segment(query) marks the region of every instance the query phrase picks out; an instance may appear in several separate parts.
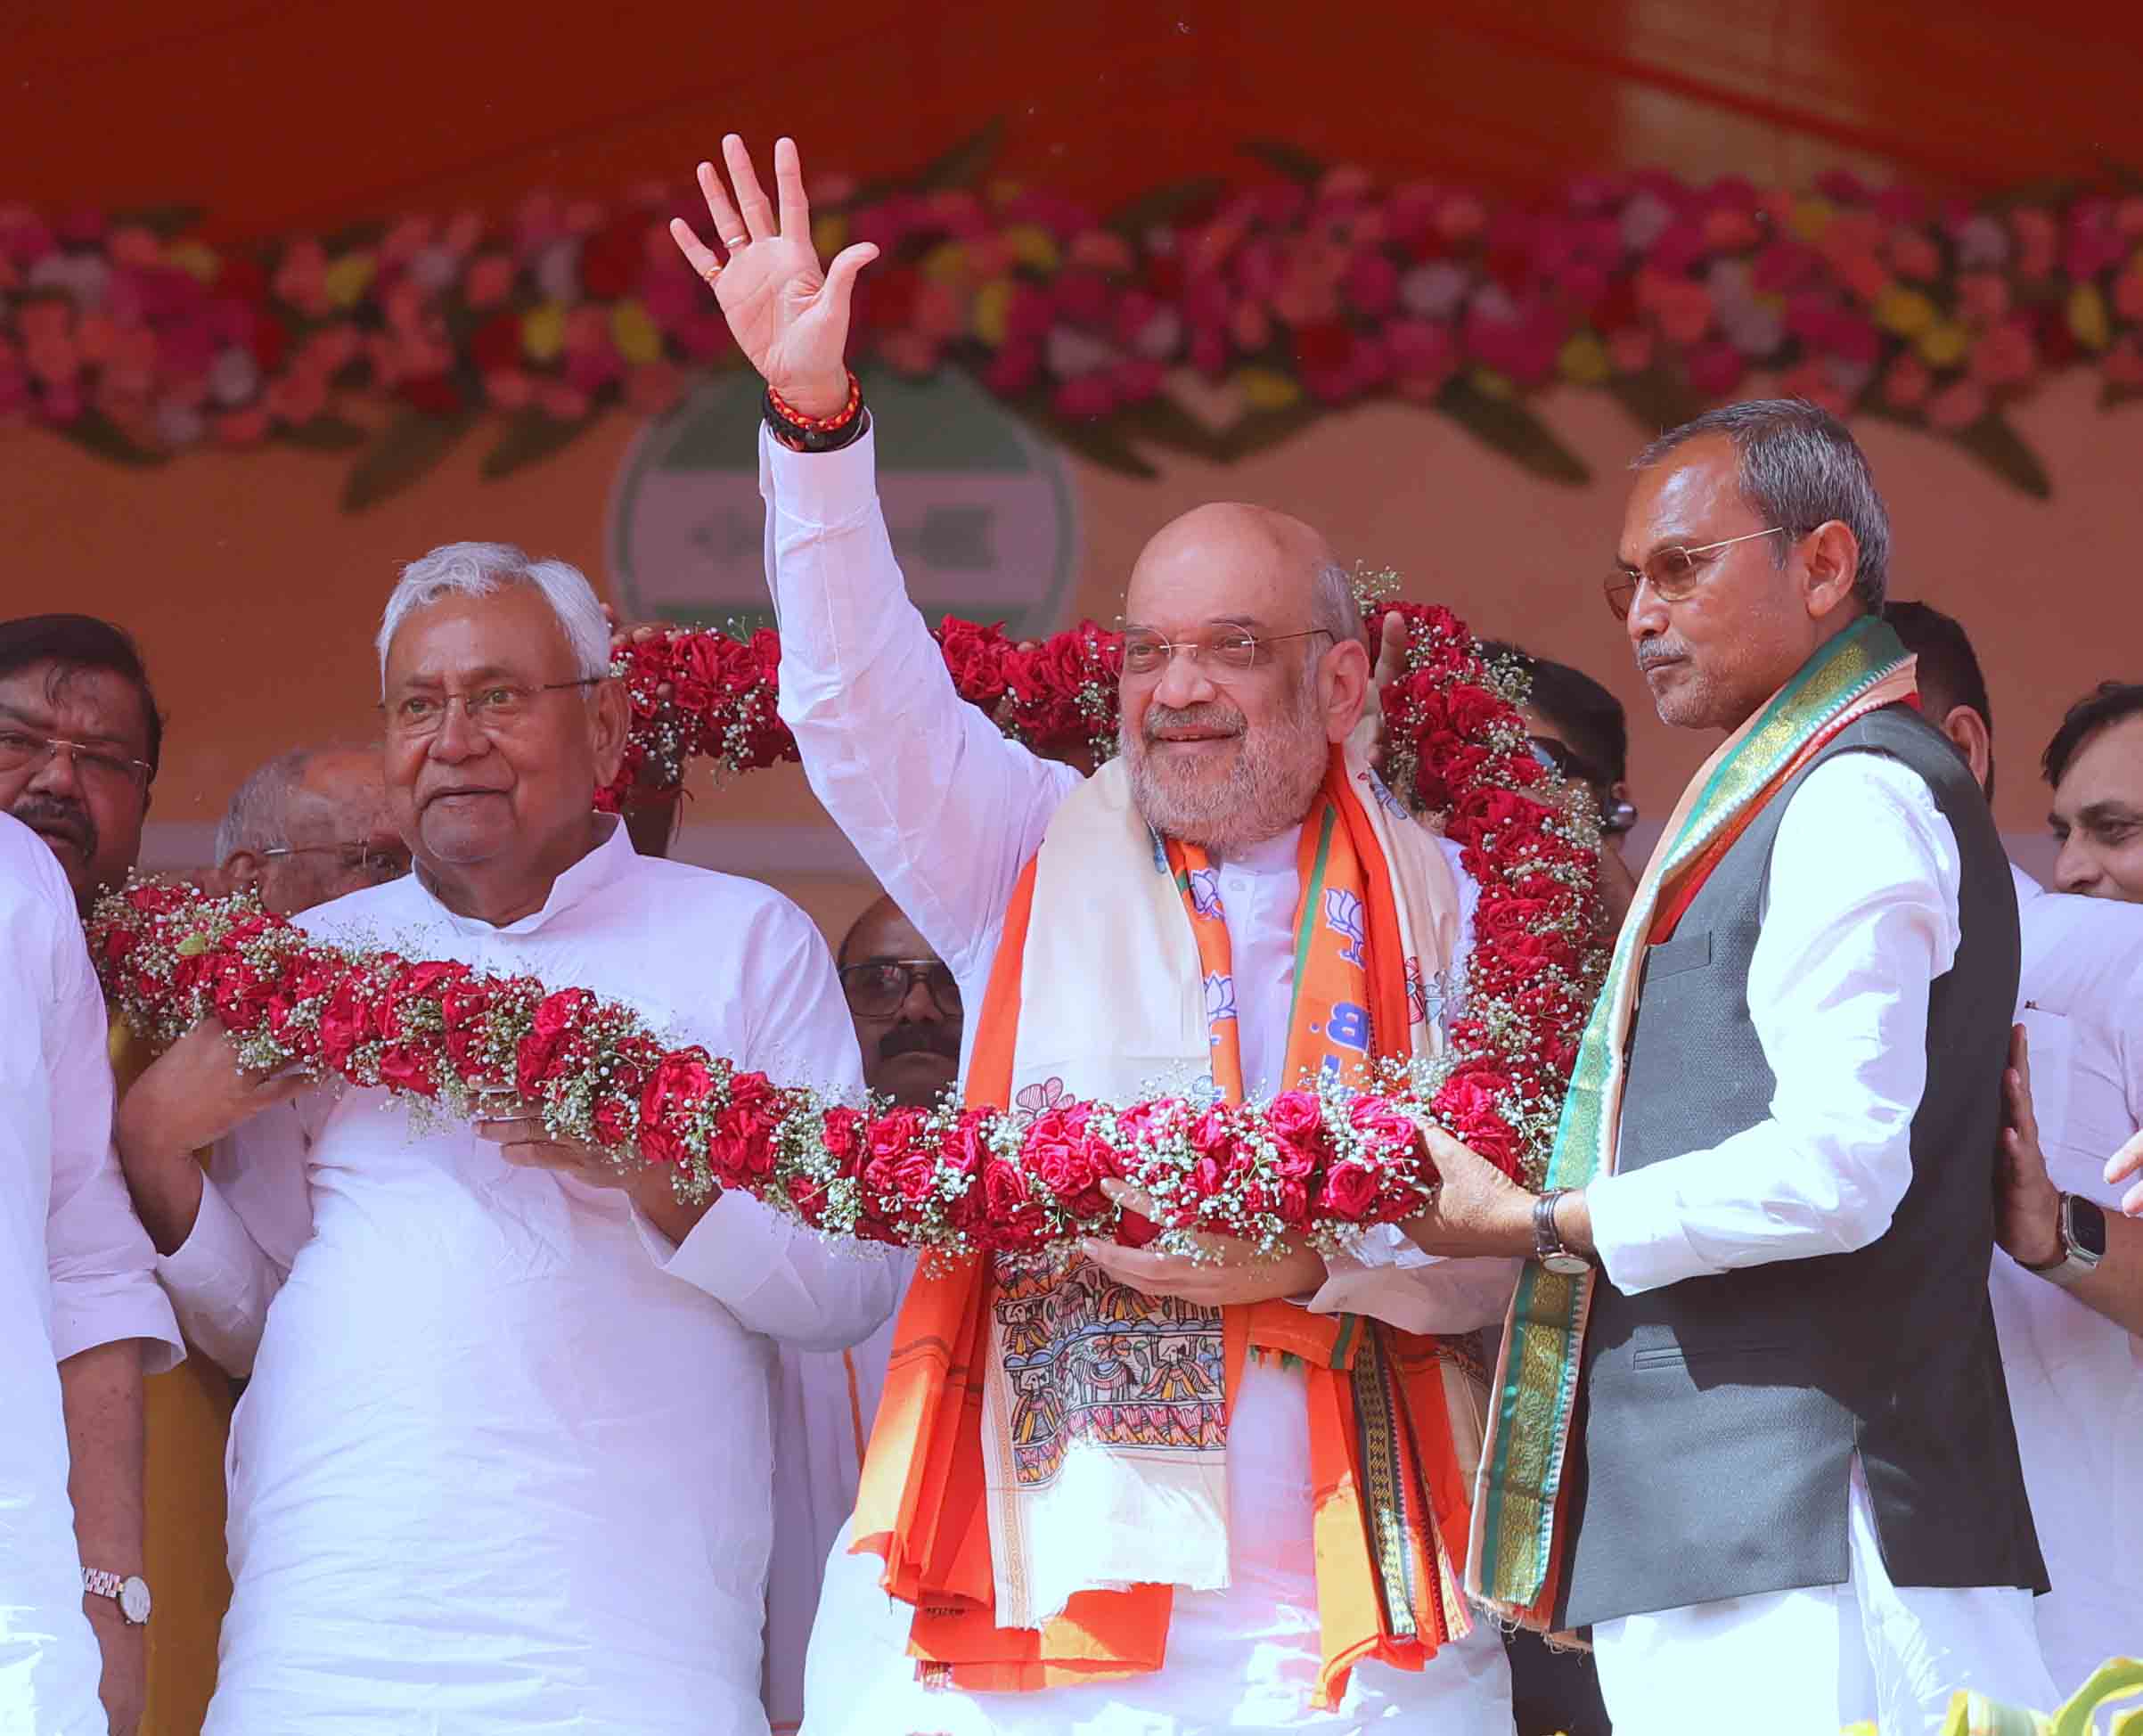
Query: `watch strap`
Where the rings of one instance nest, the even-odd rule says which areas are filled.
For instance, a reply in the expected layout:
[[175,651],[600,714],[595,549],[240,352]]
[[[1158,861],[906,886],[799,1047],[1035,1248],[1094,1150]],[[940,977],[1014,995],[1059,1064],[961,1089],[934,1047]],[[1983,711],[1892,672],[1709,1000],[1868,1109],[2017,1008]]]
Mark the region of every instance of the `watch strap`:
[[2025,1269],[2059,1288],[2071,1289],[2097,1271],[2101,1253],[2085,1245],[2075,1232],[2075,1216],[2084,1210],[2100,1217],[2099,1241],[2104,1244],[2103,1213],[2095,1203],[2071,1192],[2061,1193],[2057,1218],[2062,1250],[2060,1258],[2045,1265],[2027,1265]]

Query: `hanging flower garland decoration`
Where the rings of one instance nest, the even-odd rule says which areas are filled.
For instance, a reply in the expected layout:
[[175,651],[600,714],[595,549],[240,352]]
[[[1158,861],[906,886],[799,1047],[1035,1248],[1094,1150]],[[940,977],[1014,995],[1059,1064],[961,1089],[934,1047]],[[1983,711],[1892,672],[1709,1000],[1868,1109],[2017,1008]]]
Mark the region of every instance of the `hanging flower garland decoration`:
[[[917,378],[953,365],[1095,463],[1148,475],[1157,450],[1227,462],[1275,443],[1330,408],[1384,397],[1443,414],[1540,477],[1582,482],[1587,469],[1527,402],[1558,384],[1612,394],[1651,432],[1768,377],[1778,390],[1926,429],[2038,495],[2050,483],[2009,412],[2052,373],[2089,368],[2109,405],[2143,397],[2143,192],[2081,189],[2058,199],[1945,200],[1834,172],[1803,190],[1639,171],[1583,178],[1538,202],[1500,201],[1445,180],[1380,181],[1362,168],[1247,145],[1266,173],[1243,184],[1160,185],[1116,212],[1093,211],[1043,189],[988,181],[989,129],[900,185],[814,176],[820,250],[871,240],[884,255],[861,282],[855,357]],[[510,217],[405,215],[328,238],[294,233],[258,244],[211,245],[187,214],[0,209],[0,422],[26,419],[122,463],[154,463],[191,446],[290,444],[351,457],[344,504],[362,509],[420,479],[492,411],[483,474],[503,475],[556,453],[614,407],[649,416],[673,408],[700,371],[737,362],[725,324],[665,233],[696,204],[687,189],[650,185],[608,205],[532,192]]]
[[[1517,1177],[1538,1179],[1598,973],[1591,936],[1599,839],[1557,799],[1553,777],[1527,753],[1510,672],[1490,666],[1462,624],[1444,610],[1389,604],[1410,618],[1409,668],[1386,692],[1391,763],[1416,799],[1441,816],[1479,886],[1475,945],[1444,1019],[1450,1043],[1439,1055],[1386,1067],[1373,1093],[1322,1086],[1286,1091],[1264,1106],[1219,1104],[1194,1093],[1124,1105],[1066,1101],[1040,1113],[855,1107],[737,1068],[696,1046],[668,1050],[632,1009],[581,989],[323,943],[244,897],[211,897],[189,886],[138,882],[101,902],[89,923],[90,946],[109,996],[137,1034],[160,1045],[210,1015],[229,1030],[241,1064],[265,1070],[296,1065],[469,1115],[485,1093],[511,1093],[556,1134],[668,1170],[681,1199],[706,1200],[716,1187],[742,1190],[824,1232],[944,1254],[1037,1249],[1095,1234],[1196,1253],[1198,1232],[1232,1234],[1270,1252],[1301,1234],[1327,1248],[1348,1227],[1413,1216],[1432,1196],[1435,1177],[1417,1133],[1433,1120]],[[1092,678],[1067,648],[1062,670],[1010,700],[1034,717],[1084,717],[1079,696]],[[1156,1222],[1124,1216],[1098,1186],[1110,1176],[1135,1183],[1157,1202]],[[953,623],[947,656],[990,641],[987,631]],[[732,716],[773,701],[739,676]]]
[[[706,759],[717,781],[798,757],[794,738],[777,716],[779,637],[763,629],[744,639],[716,629],[647,629],[616,647],[611,674],[626,682],[633,720],[621,773],[597,798],[603,809],[675,797],[690,760]],[[1011,738],[1047,755],[1089,751],[1099,760],[1114,751],[1121,635],[1088,621],[1038,642],[1014,642],[999,624],[986,626],[947,616],[936,633],[959,697],[990,714]]]

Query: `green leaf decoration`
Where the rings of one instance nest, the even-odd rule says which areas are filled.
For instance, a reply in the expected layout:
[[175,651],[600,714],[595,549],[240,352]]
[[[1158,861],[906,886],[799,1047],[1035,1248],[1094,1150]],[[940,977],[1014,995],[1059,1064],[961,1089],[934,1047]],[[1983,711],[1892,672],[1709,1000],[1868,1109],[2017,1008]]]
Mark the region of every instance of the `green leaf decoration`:
[[161,239],[169,240],[196,227],[204,215],[203,207],[175,202],[157,204],[131,209],[113,215],[109,227],[136,225],[147,228]]
[[1241,153],[1274,169],[1284,176],[1313,187],[1323,178],[1329,167],[1322,160],[1298,147],[1277,141],[1254,140],[1242,143],[1238,148]]
[[1686,383],[1668,368],[1656,364],[1638,373],[1611,376],[1605,388],[1635,422],[1648,441],[1697,415],[1704,406]]
[[354,450],[365,445],[372,437],[364,427],[331,414],[323,414],[302,424],[288,425],[279,428],[275,437],[290,445],[315,451],[337,452]]
[[1186,212],[1209,201],[1224,192],[1228,184],[1219,176],[1199,176],[1156,188],[1116,208],[1104,220],[1103,227],[1133,239],[1149,228],[1173,223]]
[[1568,486],[1582,486],[1590,480],[1590,470],[1517,397],[1487,391],[1468,376],[1457,375],[1445,384],[1434,401],[1433,408],[1456,421],[1476,438],[1540,478]]
[[400,412],[353,466],[345,481],[341,497],[343,511],[363,512],[421,480],[435,468],[468,431],[476,419],[471,411],[438,418],[412,408]]
[[560,453],[593,426],[598,419],[594,414],[562,421],[532,405],[517,413],[479,465],[479,473],[486,480],[495,480]]
[[2052,493],[2051,479],[2038,456],[1998,411],[1991,411],[1976,423],[1949,437],[1999,476],[2033,498],[2050,499]]
[[53,431],[101,458],[132,468],[147,469],[166,463],[171,454],[162,450],[140,445],[102,412],[88,411],[70,422],[47,424]]

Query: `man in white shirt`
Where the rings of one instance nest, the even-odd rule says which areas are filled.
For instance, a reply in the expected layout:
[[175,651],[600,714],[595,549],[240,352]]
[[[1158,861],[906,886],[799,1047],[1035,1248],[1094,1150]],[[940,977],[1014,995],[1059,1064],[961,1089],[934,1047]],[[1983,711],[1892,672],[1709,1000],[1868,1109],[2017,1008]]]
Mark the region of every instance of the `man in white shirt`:
[[[53,1185],[52,1230],[54,1282],[51,1322],[72,1464],[72,1495],[82,1560],[103,1586],[145,1575],[144,1378],[174,1370],[184,1354],[170,1310],[151,1273],[151,1256],[108,1150],[112,1080],[102,1035],[89,1043],[70,1042],[53,1084],[67,1137]],[[108,623],[80,615],[48,615],[0,622],[0,810],[13,815],[46,848],[72,902],[80,908],[131,866],[160,752],[162,725],[139,654],[127,635]],[[149,1698],[149,1629],[110,1595],[95,1595],[86,1605],[104,1654],[103,1699],[115,1730],[131,1731]]]
[[2049,821],[2059,849],[2053,877],[2059,891],[2129,902],[2143,902],[2143,684],[2106,681],[2071,708],[2043,753],[2042,771],[2054,793]]
[[1888,520],[1851,434],[1812,405],[1761,401],[1726,406],[1665,436],[1640,455],[1608,594],[1665,722],[1733,732],[1692,781],[1639,888],[1582,1052],[1546,1193],[1528,1195],[1448,1137],[1428,1136],[1445,1188],[1414,1232],[1439,1252],[1539,1250],[1518,1291],[1469,1571],[1498,1605],[1562,1625],[1591,1623],[1607,1710],[1624,1736],[1714,1730],[1726,1704],[1750,1731],[1792,1736],[1875,1715],[1886,1736],[1936,1728],[1960,1686],[2033,1706],[2053,1703],[2033,1627],[2031,1590],[2043,1586],[1987,1301],[2000,1073],[2016,979],[2015,900],[1985,802],[1944,741],[1912,713],[1911,659],[1881,621]]
[[[1313,1706],[1321,1660],[1303,1367],[1276,1359],[1247,1362],[1227,1432],[1225,1570],[1219,1589],[1175,1591],[1162,1661],[1010,1691],[962,1686],[958,1665],[933,1666],[925,1683],[910,1648],[915,1610],[879,1591],[880,1559],[836,1551],[812,1643],[806,1729],[829,1736],[920,1732],[1186,1736],[1209,1732],[1355,1732],[1409,1716],[1471,1732],[1509,1728],[1509,1673],[1493,1625],[1478,1619],[1412,1674],[1365,1660],[1331,1710]],[[1002,939],[1008,900],[1057,818],[1086,798],[1081,774],[1010,743],[983,713],[958,700],[935,643],[904,593],[873,486],[872,435],[852,427],[842,450],[799,451],[761,436],[769,568],[782,631],[781,704],[815,793],[955,979],[969,1009],[979,1006]],[[1279,765],[1270,688],[1283,670],[1340,683],[1352,725],[1368,685],[1367,652],[1346,643],[1346,584],[1309,528],[1247,508],[1212,508],[1162,533],[1180,569],[1265,613],[1256,632],[1313,643],[1265,651],[1230,683],[1201,642],[1196,667],[1126,684],[1177,722],[1134,800],[1157,834],[1180,835],[1155,805],[1256,767],[1256,798],[1228,817],[1257,829],[1215,851],[1215,894],[1230,934],[1246,1097],[1285,1087],[1302,807],[1261,827],[1278,785],[1301,780],[1302,764]],[[727,266],[677,225],[681,247],[716,287],[744,351],[799,414],[829,417],[841,406],[848,286],[871,250],[851,250],[821,279],[793,144],[776,146],[782,208],[778,228],[740,143],[724,142],[743,211],[733,210],[710,167],[700,170]],[[1415,1332],[1468,1333],[1493,1317],[1509,1290],[1509,1262],[1426,1262],[1396,1235],[1369,1237],[1361,1261],[1197,1267],[1124,1249],[1091,1251],[1133,1287],[1228,1306],[1302,1292],[1311,1310],[1371,1314]],[[1439,860],[1470,921],[1472,890],[1447,846]],[[1225,597],[1195,622],[1167,622],[1177,637],[1214,633]],[[1165,583],[1142,590],[1133,578],[1135,605],[1171,607]],[[1308,769],[1313,786],[1329,751],[1321,720]],[[978,1019],[968,1019],[962,1072],[977,1052]],[[1053,1084],[1076,1096],[1093,1088],[1071,1077]]]
[[[2143,1437],[2143,1224],[2108,1213],[2118,1202],[2104,1159],[2143,1128],[2143,907],[2049,892],[2014,867],[2023,947],[2017,1016],[2028,1050],[2012,1089],[2029,1084],[2005,1144],[2004,1190],[1990,1285],[2024,1471],[2052,1588],[2035,1606],[2040,1640],[2057,1688],[2066,1694],[2107,1658],[2132,1651],[2143,1629],[2143,1459],[2131,1447]],[[1926,716],[1950,737],[1992,801],[1995,766],[1991,708],[1982,667],[1960,624],[1923,602],[1892,602],[1885,616],[1914,654]]]
[[[761,1635],[772,1510],[768,1371],[776,1336],[830,1349],[869,1333],[895,1300],[893,1270],[866,1250],[838,1251],[751,1200],[731,1193],[692,1209],[651,1169],[626,1179],[508,1105],[477,1128],[439,1124],[378,1092],[313,1088],[238,1077],[213,1024],[176,1044],[125,1100],[119,1143],[192,1339],[250,1381],[232,1430],[230,1548],[234,1585],[209,1736],[329,1724],[497,1736],[535,1728],[762,1736]],[[855,1042],[823,941],[797,909],[761,885],[636,856],[621,827],[591,805],[619,762],[627,719],[599,604],[578,571],[499,545],[448,545],[404,569],[380,630],[388,798],[418,872],[305,913],[308,931],[592,990],[634,1005],[666,1038],[833,1091],[861,1085]],[[187,1153],[237,1127],[207,1182]]]
[[[110,1144],[111,1095],[102,998],[82,941],[70,887],[46,845],[15,820],[0,815],[0,1387],[7,1396],[7,1423],[0,1430],[0,1730],[32,1736],[102,1736],[108,1714],[99,1702],[104,1610],[138,1642],[147,1603],[140,1590],[141,1499],[140,1365],[147,1356],[168,1365],[178,1346],[168,1304],[143,1290],[154,1256],[129,1210]],[[122,1317],[133,1372],[131,1416],[119,1427],[88,1431],[62,1415],[63,1362]],[[130,1732],[140,1710],[138,1667],[108,1727]],[[76,1535],[77,1503],[90,1524]],[[85,1568],[95,1573],[97,1592],[86,1592]]]

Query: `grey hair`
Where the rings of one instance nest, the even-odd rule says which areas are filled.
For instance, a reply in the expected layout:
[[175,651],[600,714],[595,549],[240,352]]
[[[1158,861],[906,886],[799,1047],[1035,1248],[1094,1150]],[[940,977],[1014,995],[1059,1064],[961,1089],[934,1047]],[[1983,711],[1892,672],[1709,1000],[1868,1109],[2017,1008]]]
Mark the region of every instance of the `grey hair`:
[[479,598],[492,596],[509,584],[528,584],[540,592],[549,604],[574,656],[577,675],[585,679],[607,676],[611,663],[611,631],[594,591],[580,569],[560,560],[535,561],[516,545],[462,541],[438,546],[405,567],[386,603],[376,641],[383,692],[388,655],[394,636],[412,612],[450,595]]
[[316,750],[301,747],[281,753],[253,771],[240,783],[215,831],[214,861],[219,866],[239,850],[258,851],[286,844],[290,797],[300,782]]
[[1365,626],[1351,573],[1335,561],[1322,565],[1313,577],[1310,617],[1313,626],[1329,630],[1335,645],[1351,639],[1363,640]]
[[[1692,440],[1720,434],[1730,439],[1737,455],[1738,490],[1751,510],[1795,539],[1836,519],[1853,531],[1860,551],[1853,593],[1870,613],[1879,613],[1885,601],[1890,541],[1889,520],[1864,454],[1841,421],[1819,406],[1802,399],[1757,399],[1722,405],[1672,430],[1643,448],[1631,468],[1649,469]],[[1787,550],[1774,546],[1773,558],[1783,565]]]

